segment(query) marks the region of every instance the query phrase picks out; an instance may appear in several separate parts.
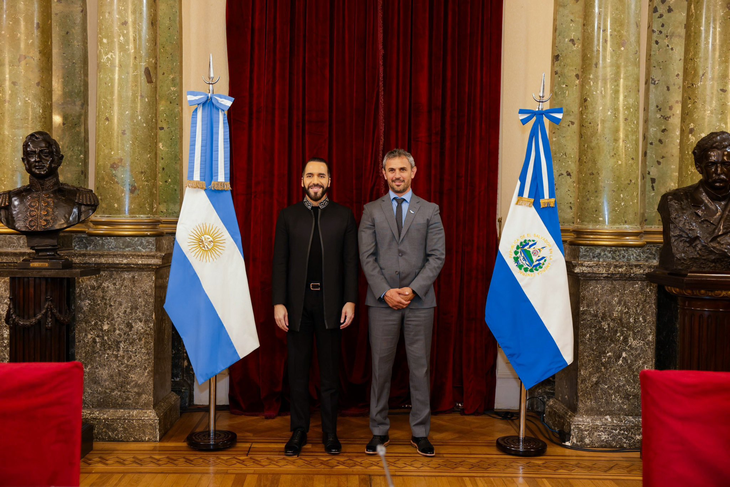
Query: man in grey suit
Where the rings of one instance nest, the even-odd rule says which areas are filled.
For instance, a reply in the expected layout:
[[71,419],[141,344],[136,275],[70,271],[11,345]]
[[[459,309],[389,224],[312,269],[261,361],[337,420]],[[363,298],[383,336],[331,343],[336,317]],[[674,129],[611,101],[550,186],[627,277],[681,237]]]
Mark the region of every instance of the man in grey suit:
[[389,193],[365,206],[358,237],[361,265],[369,285],[365,304],[369,307],[369,336],[372,354],[372,375],[370,413],[370,427],[374,436],[366,447],[366,454],[376,454],[378,445],[387,445],[389,441],[388,403],[393,365],[401,329],[403,328],[410,376],[412,443],[421,455],[432,456],[436,453],[428,438],[430,427],[430,373],[429,369],[434,310],[436,301],[433,285],[445,261],[445,237],[438,206],[412,194],[411,183],[417,169],[412,155],[403,149],[394,149],[384,156],[383,173],[390,189]]

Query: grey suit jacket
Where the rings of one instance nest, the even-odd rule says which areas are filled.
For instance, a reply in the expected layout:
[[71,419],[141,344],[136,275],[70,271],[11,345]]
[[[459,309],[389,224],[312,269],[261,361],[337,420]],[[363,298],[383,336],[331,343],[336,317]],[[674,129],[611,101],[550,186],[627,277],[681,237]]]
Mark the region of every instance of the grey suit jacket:
[[443,266],[445,257],[445,236],[438,205],[429,202],[413,194],[411,200],[400,239],[399,240],[394,213],[389,194],[365,205],[358,233],[359,247],[361,265],[369,285],[365,304],[372,307],[388,307],[387,302],[378,298],[391,288],[411,287],[417,295],[408,307],[416,308],[431,308],[436,306],[436,300],[433,284]]

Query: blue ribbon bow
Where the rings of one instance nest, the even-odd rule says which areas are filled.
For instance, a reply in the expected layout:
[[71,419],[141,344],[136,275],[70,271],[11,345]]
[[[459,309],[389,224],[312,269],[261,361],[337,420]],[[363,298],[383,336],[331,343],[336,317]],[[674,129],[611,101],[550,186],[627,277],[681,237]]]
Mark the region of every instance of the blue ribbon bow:
[[[539,110],[519,109],[520,122],[525,125],[534,119],[535,121],[530,131],[525,159],[520,177],[520,184],[518,204],[527,200],[531,206],[533,200],[540,198],[543,207],[555,205],[555,187],[552,156],[544,120],[546,118],[551,122],[559,125],[562,120],[563,108],[553,108],[545,110]],[[535,164],[536,159],[540,164]]]
[[189,105],[195,107],[192,116],[190,150],[188,170],[188,181],[198,182],[204,187],[212,184],[212,189],[230,189],[230,138],[228,122],[226,112],[232,104],[234,99],[228,96],[194,91],[188,91],[187,96]]

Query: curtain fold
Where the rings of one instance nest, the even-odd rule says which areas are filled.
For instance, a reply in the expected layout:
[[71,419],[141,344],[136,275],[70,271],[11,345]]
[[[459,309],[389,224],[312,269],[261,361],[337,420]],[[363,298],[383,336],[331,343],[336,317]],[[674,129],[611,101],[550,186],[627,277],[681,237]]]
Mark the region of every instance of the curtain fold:
[[[484,306],[496,248],[496,224],[502,1],[294,0],[229,0],[227,18],[231,108],[232,179],[233,195],[239,221],[261,348],[230,368],[230,406],[233,413],[273,416],[288,411],[286,373],[286,335],[275,326],[271,301],[271,266],[275,225],[279,210],[302,199],[301,172],[305,159],[317,156],[329,160],[332,174],[331,199],[352,209],[359,222],[363,205],[385,193],[387,188],[381,174],[382,152],[398,146],[412,152],[419,170],[413,192],[440,205],[447,238],[447,262],[436,284],[438,298],[432,356],[432,410],[449,411],[462,402],[466,413],[479,413],[494,406],[496,344],[484,322]],[[367,310],[363,303],[367,284],[361,273],[356,320],[343,334],[340,406],[345,414],[366,413],[369,399],[370,365]],[[408,369],[401,345],[393,378],[391,407],[408,404]],[[318,363],[313,359],[310,386],[314,400],[318,397]]]

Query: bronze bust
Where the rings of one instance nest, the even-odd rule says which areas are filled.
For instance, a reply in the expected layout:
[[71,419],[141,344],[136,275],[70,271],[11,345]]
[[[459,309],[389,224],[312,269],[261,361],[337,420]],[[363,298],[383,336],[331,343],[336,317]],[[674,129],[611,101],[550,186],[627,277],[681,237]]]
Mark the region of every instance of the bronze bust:
[[671,271],[690,272],[730,272],[730,218],[727,213],[730,208],[730,132],[713,132],[701,139],[696,145],[693,151],[695,166],[702,177],[698,183],[668,192],[662,196],[658,208],[663,224],[663,244],[658,267]]
[[50,258],[56,256],[58,235],[60,231],[75,225],[89,218],[95,211],[99,203],[97,196],[91,190],[60,183],[58,172],[64,157],[57,142],[47,132],[37,131],[27,136],[23,145],[23,155],[22,160],[29,175],[29,184],[12,190],[0,193],[0,220],[7,227],[18,231],[26,235],[30,247],[36,251],[36,257]]

